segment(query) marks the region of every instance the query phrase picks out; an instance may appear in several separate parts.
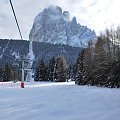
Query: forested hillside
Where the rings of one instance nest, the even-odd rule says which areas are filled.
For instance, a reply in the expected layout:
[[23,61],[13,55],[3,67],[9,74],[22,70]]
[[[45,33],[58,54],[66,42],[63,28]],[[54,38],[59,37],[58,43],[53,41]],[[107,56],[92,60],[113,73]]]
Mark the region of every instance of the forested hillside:
[[[74,63],[76,59],[78,54],[81,50],[82,48],[77,47],[73,47],[65,45],[56,45],[48,43],[38,42],[33,42],[33,53],[35,57],[36,60],[38,60],[43,58],[45,62],[47,62],[48,63],[50,59],[54,56],[61,56],[61,55],[65,57],[67,61],[68,64]],[[29,52],[29,41],[23,40],[12,40],[4,39],[0,39],[0,64],[3,64],[9,61],[9,63],[11,63],[17,58],[19,58],[24,55],[27,56]]]

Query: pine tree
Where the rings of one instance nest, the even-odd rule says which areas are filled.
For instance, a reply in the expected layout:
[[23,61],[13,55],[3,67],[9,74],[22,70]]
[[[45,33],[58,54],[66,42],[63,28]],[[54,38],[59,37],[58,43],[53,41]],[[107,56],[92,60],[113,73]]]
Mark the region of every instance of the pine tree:
[[53,82],[56,78],[56,61],[55,57],[52,57],[52,58],[49,63],[49,69],[48,67],[49,71],[49,79],[48,77],[49,81]]
[[50,66],[46,65],[44,67],[44,81],[49,81],[49,67]]
[[82,78],[81,71],[82,71],[80,61],[79,63],[81,57],[78,57],[78,58],[75,69],[76,73],[75,75],[76,77],[76,83],[81,85],[93,85],[106,87],[115,88],[115,87],[119,88],[120,86],[120,51],[120,47],[118,43],[116,43],[116,39],[119,40],[120,38],[120,33],[118,28],[118,32],[116,34],[115,30],[111,29],[111,31],[107,29],[105,34],[101,34],[101,35],[98,39],[95,44],[92,44],[91,41],[88,43],[88,47],[86,48],[85,49],[83,63],[84,63],[83,68],[84,66],[84,80],[82,80],[83,76]]
[[84,64],[84,84],[88,83],[89,84],[93,83],[92,79],[91,78],[93,75],[93,70],[95,66],[94,63],[94,44],[92,40],[88,42],[88,47],[84,49],[84,60],[83,58]]
[[39,80],[39,76],[40,72],[39,67],[41,66],[37,65],[35,69],[34,81],[38,82]]
[[12,71],[13,75],[12,74],[13,78],[12,78],[14,82],[17,82],[19,78],[17,77],[19,77],[18,73],[18,69],[16,68],[12,68],[13,73]]
[[11,66],[7,63],[4,68],[3,77],[3,81],[5,82],[13,80],[12,79],[12,70]]
[[66,67],[67,69],[66,61],[64,57],[58,57],[57,60],[57,77],[58,77],[56,81],[54,82],[64,82],[68,79],[67,78],[66,75],[67,77],[66,72],[67,74]]
[[[108,67],[109,69],[109,63],[108,65],[109,61],[105,48],[104,50],[106,43],[106,41],[104,37],[102,36],[100,37],[98,37],[98,39],[95,45],[94,58],[94,64],[95,66],[93,71],[94,71],[91,78],[92,80],[92,85],[103,86],[101,85],[105,82],[106,76],[107,72],[106,74]],[[108,47],[108,42],[106,47],[107,49]]]
[[67,69],[67,78],[69,81],[69,78],[72,82],[74,79],[73,80],[74,75],[73,70],[73,65],[69,65],[69,67]]
[[0,68],[0,82],[4,81],[3,80],[3,74],[4,70],[2,66]]
[[75,79],[75,83],[79,85],[80,84],[85,84],[83,83],[84,73],[83,63],[84,55],[84,48],[79,55],[77,60],[76,67],[76,72]]
[[35,77],[34,81],[45,81],[45,65],[43,59],[38,63],[38,64],[35,71]]

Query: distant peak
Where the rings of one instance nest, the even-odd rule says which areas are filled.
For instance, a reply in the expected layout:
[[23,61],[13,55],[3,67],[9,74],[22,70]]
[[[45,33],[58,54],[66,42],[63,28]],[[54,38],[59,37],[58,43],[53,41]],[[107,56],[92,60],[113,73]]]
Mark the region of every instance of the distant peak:
[[65,20],[66,21],[70,21],[70,13],[67,11],[63,11],[63,13],[61,7],[57,6],[54,6],[52,5],[50,6],[49,7],[44,9],[43,13],[45,13],[52,19],[56,19],[54,20],[58,19],[62,19],[61,18]]
[[72,19],[72,23],[73,22],[77,23],[76,17],[73,17]]
[[62,14],[62,10],[61,7],[57,6],[56,6],[50,5],[52,6],[49,6],[47,10],[49,11],[47,12],[50,12],[52,14],[57,13],[58,14]]
[[52,5],[48,7],[48,9],[53,10],[57,10],[61,12],[62,12],[62,11],[61,7]]
[[68,11],[64,11],[63,14],[65,20],[69,20],[70,22],[70,13]]

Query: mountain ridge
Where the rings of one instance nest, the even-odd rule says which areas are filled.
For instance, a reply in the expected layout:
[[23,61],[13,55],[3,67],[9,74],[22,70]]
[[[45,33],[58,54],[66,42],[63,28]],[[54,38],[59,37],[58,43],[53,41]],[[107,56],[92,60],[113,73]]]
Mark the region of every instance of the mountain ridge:
[[83,26],[78,23],[77,22],[76,17],[72,17],[74,18],[70,19],[70,13],[67,11],[62,11],[62,9],[58,6],[51,6],[47,8],[46,8],[35,17],[33,25],[30,31],[29,38],[30,40],[35,41],[48,43],[57,44],[63,44],[75,47],[83,47],[87,46],[88,41],[91,40],[96,40],[96,34],[94,30],[93,31],[85,26]]

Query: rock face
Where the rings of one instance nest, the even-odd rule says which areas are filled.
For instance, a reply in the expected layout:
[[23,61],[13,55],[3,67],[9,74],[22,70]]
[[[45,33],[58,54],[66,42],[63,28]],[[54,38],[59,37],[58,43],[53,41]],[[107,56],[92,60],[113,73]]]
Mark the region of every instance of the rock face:
[[68,11],[63,11],[62,13],[62,9],[60,7],[56,6],[50,6],[50,7],[43,10],[43,12],[39,13],[34,20],[34,22],[31,30],[29,35],[29,39],[33,41],[43,42],[57,44],[63,44],[72,46],[77,47],[84,47],[86,46],[88,41],[90,40],[94,40],[96,39],[96,35],[95,32],[88,28],[77,23],[77,21],[75,17],[72,18],[72,20],[70,20],[70,15]]

